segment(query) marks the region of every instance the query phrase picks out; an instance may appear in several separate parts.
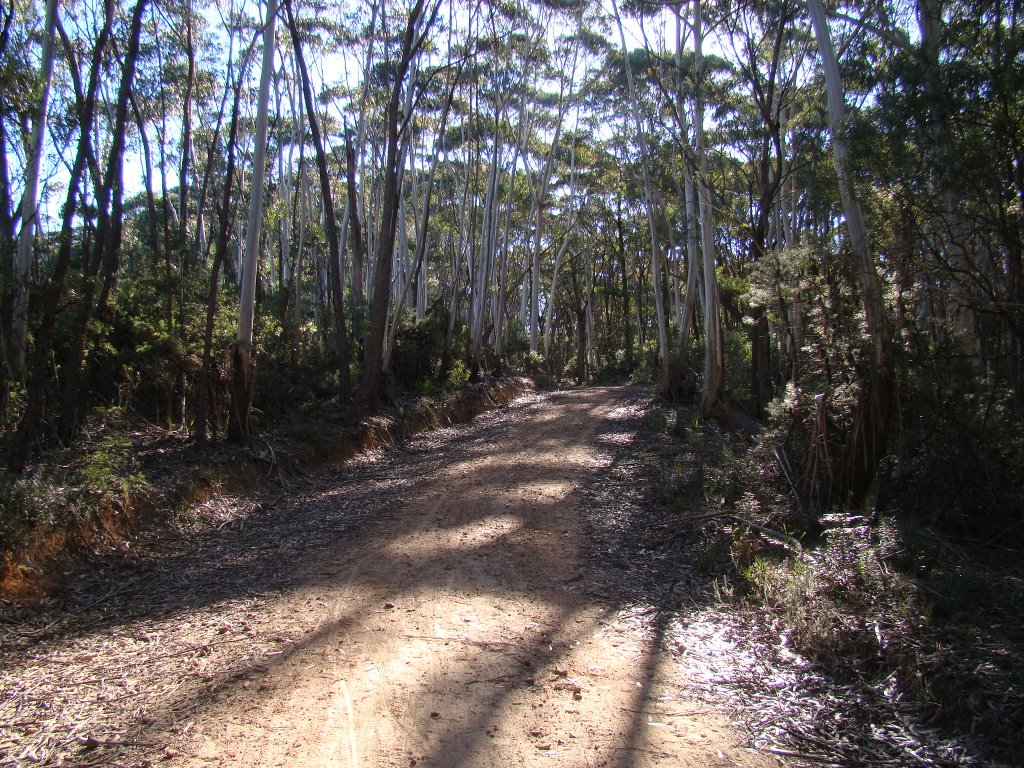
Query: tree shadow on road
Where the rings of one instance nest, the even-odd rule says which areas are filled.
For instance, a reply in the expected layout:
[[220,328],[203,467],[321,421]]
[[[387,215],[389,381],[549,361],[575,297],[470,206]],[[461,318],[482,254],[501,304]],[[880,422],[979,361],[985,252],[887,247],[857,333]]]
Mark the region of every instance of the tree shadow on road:
[[[398,612],[403,600],[426,590],[447,589],[492,600],[531,601],[540,621],[508,645],[482,648],[454,668],[464,670],[468,718],[448,722],[424,697],[407,725],[430,735],[421,753],[435,764],[460,765],[493,736],[501,714],[520,690],[546,685],[559,696],[580,693],[546,678],[583,637],[630,613],[650,616],[643,664],[627,727],[615,749],[614,765],[625,768],[642,752],[650,697],[669,620],[680,611],[680,586],[690,583],[677,557],[653,556],[645,548],[650,533],[642,488],[631,487],[628,473],[614,474],[628,462],[648,397],[642,389],[620,390],[618,404],[607,414],[608,390],[551,393],[484,416],[469,425],[422,434],[397,450],[355,461],[339,470],[281,488],[277,497],[252,499],[216,530],[195,529],[168,554],[154,547],[81,575],[32,617],[8,616],[1,636],[5,670],[0,677],[6,702],[17,702],[14,721],[30,724],[17,735],[9,725],[0,746],[34,744],[40,764],[98,765],[147,751],[142,744],[261,682],[311,654],[331,654],[336,643],[381,611]],[[566,555],[556,547],[537,547],[538,540],[558,541],[565,534],[555,506],[565,502],[560,493],[543,494],[566,483],[564,468],[527,461],[508,450],[519,424],[533,422],[531,446],[556,453],[581,437],[550,417],[551,407],[572,399],[581,408],[601,455],[581,468],[573,483],[588,536],[581,549],[583,574],[565,573]],[[431,521],[407,513],[425,481],[446,469],[458,473],[460,465],[472,466],[474,484],[515,498],[521,484],[543,500],[528,512],[494,507],[485,494],[477,508],[455,520],[446,517],[443,492],[421,510]],[[368,558],[376,558],[378,572],[405,570],[404,589],[385,604],[372,591],[375,571],[355,567]],[[328,606],[322,595],[360,585],[367,578],[365,598]],[[395,558],[391,544],[423,535],[425,547]],[[461,536],[458,547],[439,550],[431,537],[437,531]],[[63,702],[43,730],[39,701]],[[539,588],[536,574],[561,571],[564,577]],[[404,640],[432,647],[438,639],[418,634]],[[305,606],[304,616],[282,616],[283,606]],[[162,686],[164,693],[149,700],[146,693]],[[472,570],[462,567],[469,557],[478,561]],[[131,706],[133,696],[150,704]],[[440,639],[459,646],[458,636]],[[424,678],[424,692],[436,683]],[[102,680],[98,694],[89,686]]]

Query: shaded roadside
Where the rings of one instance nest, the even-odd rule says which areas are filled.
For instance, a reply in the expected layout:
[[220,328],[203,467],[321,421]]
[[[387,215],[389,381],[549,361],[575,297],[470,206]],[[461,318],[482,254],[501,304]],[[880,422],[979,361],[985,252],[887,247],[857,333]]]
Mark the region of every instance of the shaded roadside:
[[2,765],[142,765],[162,757],[188,765],[355,765],[357,750],[372,764],[461,766],[563,762],[567,765],[764,765],[741,747],[726,722],[701,708],[676,708],[677,672],[663,651],[664,620],[652,629],[637,621],[635,603],[604,585],[604,561],[591,561],[580,521],[589,500],[576,489],[606,473],[613,454],[592,452],[592,443],[629,446],[631,404],[616,406],[614,391],[579,391],[527,396],[464,427],[437,430],[346,467],[344,473],[307,477],[273,499],[265,499],[166,553],[151,552],[84,578],[33,618],[4,624]]
[[[1008,620],[1014,604],[1012,577],[989,586],[1006,598],[999,606],[987,606],[958,556],[946,551],[943,581],[930,580],[922,584],[924,603],[948,610],[956,595],[969,596],[956,609],[973,615],[972,625],[993,625],[971,639],[945,632],[920,638],[921,655],[937,650],[948,671],[972,664],[971,685],[955,692],[938,690],[929,692],[943,702],[960,695],[961,715],[953,717],[921,704],[905,693],[907,682],[885,667],[885,658],[869,658],[860,671],[803,657],[791,647],[789,633],[777,614],[740,594],[734,558],[745,557],[749,538],[740,525],[731,527],[723,537],[721,527],[700,518],[708,509],[706,474],[717,466],[722,451],[730,452],[718,431],[685,409],[677,412],[639,396],[632,405],[631,427],[609,449],[612,469],[589,486],[592,558],[605,564],[604,589],[633,603],[634,621],[659,637],[676,662],[687,670],[688,684],[679,694],[685,699],[696,696],[738,719],[753,744],[800,765],[1011,765],[998,759],[1000,741],[1020,734],[1011,724],[1020,721],[1019,688],[1007,670],[1019,669],[1019,624]],[[985,718],[986,710],[1003,712],[1000,719]]]
[[251,508],[269,503],[292,490],[292,481],[320,468],[334,466],[366,452],[394,446],[420,432],[470,420],[476,415],[501,406],[533,387],[527,379],[504,376],[435,399],[419,398],[404,401],[353,426],[344,414],[306,414],[299,421],[259,436],[254,447],[198,446],[186,433],[164,431],[115,408],[84,427],[81,445],[55,451],[19,479],[0,474],[0,491],[8,496],[0,506],[0,533],[9,534],[0,544],[0,606],[32,605],[43,594],[61,600],[60,589],[81,567],[136,558],[131,546],[147,546],[147,528],[157,527],[156,539],[192,538],[190,523],[226,525],[240,514],[236,500]]
[[[89,746],[94,742],[131,746],[158,720],[155,710],[189,707],[173,703],[216,697],[225,686],[266,670],[267,660],[291,654],[302,641],[323,600],[312,596],[303,615],[279,615],[273,611],[280,599],[320,577],[304,570],[324,549],[348,548],[364,531],[384,521],[416,480],[471,452],[483,450],[514,420],[514,411],[495,411],[461,431],[456,426],[437,429],[399,447],[382,446],[341,466],[271,483],[253,483],[249,493],[217,494],[164,526],[146,529],[103,559],[103,564],[67,574],[64,585],[32,608],[7,602],[0,617],[0,765],[51,764],[74,757],[83,764],[105,764],[110,755]],[[538,399],[529,394],[521,398],[524,408]]]

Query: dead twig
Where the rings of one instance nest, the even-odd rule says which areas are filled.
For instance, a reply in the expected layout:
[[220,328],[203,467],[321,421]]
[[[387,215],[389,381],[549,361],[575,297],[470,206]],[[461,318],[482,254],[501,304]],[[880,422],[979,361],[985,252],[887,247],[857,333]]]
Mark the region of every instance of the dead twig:
[[746,519],[731,513],[730,515],[733,519],[748,527],[780,542],[794,549],[798,554],[802,552],[802,546],[798,540],[789,535],[754,523]]
[[485,679],[475,679],[467,681],[464,684],[468,686],[473,684],[502,682],[508,681],[511,677],[511,675],[503,675]]
[[804,514],[803,506],[800,493],[792,477],[792,471],[788,461],[785,456],[784,450],[780,449],[778,446],[774,446],[773,451],[785,478],[790,487],[800,515]]
[[191,645],[179,651],[149,657],[149,661],[181,657],[193,653],[197,653],[207,652],[212,647],[251,640],[253,639],[249,637],[241,637],[195,645]]
[[79,739],[79,743],[82,745],[83,751],[87,751],[95,749],[101,746],[126,747],[150,747],[155,746],[153,742],[126,741],[114,740],[101,740],[90,736],[84,739]]
[[713,519],[716,519],[733,516],[731,512],[723,510],[699,515],[684,515],[671,517],[650,523],[644,526],[644,528],[652,528],[679,522],[700,522]]
[[798,553],[802,553],[802,546],[797,539],[789,535],[755,523],[732,512],[723,510],[696,516],[678,516],[661,520],[646,525],[645,528],[651,528],[665,525],[675,522],[687,522],[694,523],[714,519],[731,518],[746,526],[780,542],[793,549]]

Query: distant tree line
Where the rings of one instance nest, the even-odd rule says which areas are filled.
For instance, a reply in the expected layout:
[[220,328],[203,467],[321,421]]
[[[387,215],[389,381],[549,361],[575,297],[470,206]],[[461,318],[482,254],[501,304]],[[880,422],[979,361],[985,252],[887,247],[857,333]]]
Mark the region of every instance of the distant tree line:
[[[1023,479],[1024,43],[1017,0],[831,3],[814,0],[597,4],[583,0],[374,0],[367,4],[274,0],[258,6],[238,0],[81,0],[70,5],[7,0],[0,14],[0,403],[9,468],[20,473],[50,440],[73,441],[85,416],[98,406],[127,405],[159,423],[189,429],[197,441],[250,440],[254,409],[267,415],[331,398],[353,419],[404,391],[429,392],[444,382],[520,366],[581,382],[646,377],[669,399],[694,401],[706,415],[741,407],[764,423],[795,499],[822,508],[870,495],[881,479],[932,478],[934,486],[985,489]],[[959,489],[952,505],[962,517],[980,504]]]

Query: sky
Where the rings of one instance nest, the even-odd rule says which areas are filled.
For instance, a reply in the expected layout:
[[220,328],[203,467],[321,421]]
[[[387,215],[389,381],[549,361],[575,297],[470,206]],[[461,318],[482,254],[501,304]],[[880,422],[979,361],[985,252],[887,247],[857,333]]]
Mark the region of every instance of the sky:
[[[40,209],[43,230],[47,230],[57,227],[68,175],[67,160],[58,157],[51,142],[47,140],[48,150],[43,166],[42,186],[44,194]],[[356,87],[362,80],[362,63],[349,52],[341,52],[321,58],[310,57],[309,62],[315,92],[319,90],[318,85],[340,83],[348,87]],[[630,48],[643,47],[645,30],[648,41],[659,41],[668,48],[674,45],[674,22],[666,11],[660,19],[647,19],[643,31],[635,19],[624,16],[624,27],[627,44]],[[133,128],[125,159],[124,174],[126,198],[139,193],[144,189],[144,167],[141,145]],[[227,36],[223,30],[222,19],[214,5],[202,9],[210,30],[221,42],[226,58]],[[11,154],[10,161],[16,196],[20,197],[19,180],[22,161]],[[176,163],[167,169],[169,189],[178,186]],[[259,11],[251,0],[243,0],[253,14],[262,18],[265,14],[265,4],[260,4]],[[180,120],[168,120],[168,135],[175,136],[179,134]],[[612,18],[611,0],[601,0],[605,17]],[[154,129],[151,125],[148,132],[155,156],[157,143]],[[287,35],[286,29],[279,19],[277,36],[280,42]],[[618,47],[618,33],[611,27],[608,36],[613,45]],[[712,36],[705,45],[712,52],[719,48],[717,42]],[[35,0],[39,15],[42,15],[42,0]],[[554,28],[549,32],[552,37],[565,30]],[[61,12],[65,19],[70,11],[66,6]],[[339,120],[342,116],[338,105],[335,115]],[[253,77],[254,85],[258,76],[255,65]],[[282,56],[278,54],[278,66],[282,66]],[[158,174],[153,186],[159,188]],[[286,65],[291,70],[292,65],[289,61]],[[58,57],[58,72],[61,65]]]

